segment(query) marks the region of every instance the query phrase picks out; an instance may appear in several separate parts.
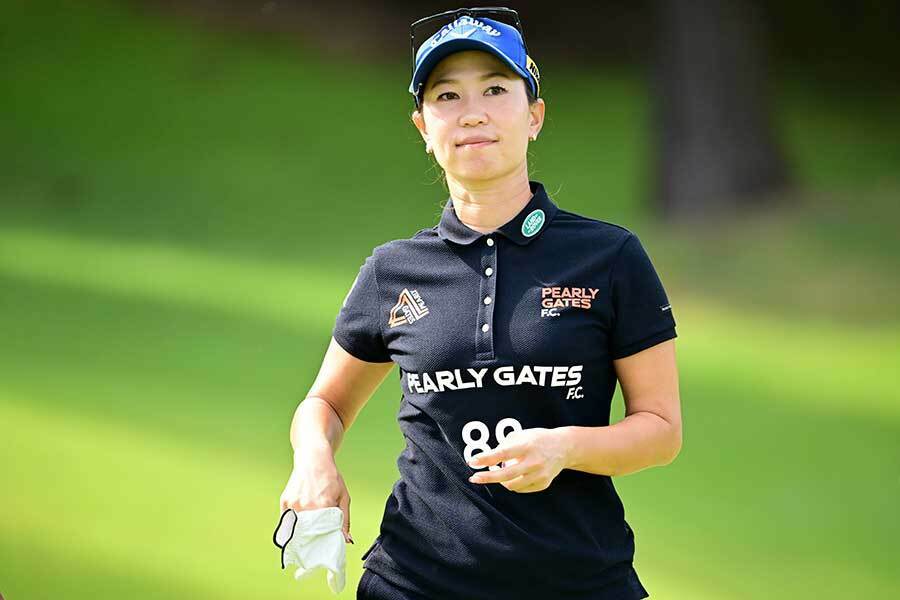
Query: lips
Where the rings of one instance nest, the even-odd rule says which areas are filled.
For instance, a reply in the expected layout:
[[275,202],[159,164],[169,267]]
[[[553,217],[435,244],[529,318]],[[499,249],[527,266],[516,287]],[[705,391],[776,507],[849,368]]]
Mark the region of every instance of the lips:
[[474,149],[482,146],[487,146],[496,141],[498,141],[485,135],[469,135],[471,136],[465,137],[456,143],[457,147],[462,146],[472,146]]
[[487,146],[497,141],[484,136],[473,136],[462,140],[461,142],[457,143],[457,147],[478,148]]

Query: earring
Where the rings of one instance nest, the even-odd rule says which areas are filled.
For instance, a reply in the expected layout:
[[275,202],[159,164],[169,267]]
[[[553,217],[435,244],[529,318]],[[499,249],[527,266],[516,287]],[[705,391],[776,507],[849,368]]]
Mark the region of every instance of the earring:
[[536,141],[537,137],[537,134],[532,134],[529,139],[532,141]]
[[430,143],[426,143],[426,153],[430,154],[431,152],[432,154],[432,149]]

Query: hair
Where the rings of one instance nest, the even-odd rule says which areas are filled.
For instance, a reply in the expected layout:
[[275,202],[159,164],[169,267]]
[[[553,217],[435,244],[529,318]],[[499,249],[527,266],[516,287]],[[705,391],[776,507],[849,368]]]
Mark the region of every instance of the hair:
[[526,88],[526,92],[528,100],[529,106],[533,105],[539,99],[535,95],[529,82],[531,81],[525,80]]

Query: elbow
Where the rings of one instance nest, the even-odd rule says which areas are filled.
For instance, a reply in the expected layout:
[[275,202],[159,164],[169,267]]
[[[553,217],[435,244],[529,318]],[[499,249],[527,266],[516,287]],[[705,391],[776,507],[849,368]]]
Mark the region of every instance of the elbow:
[[681,423],[672,423],[663,419],[664,425],[658,439],[658,453],[655,466],[663,467],[673,463],[681,450]]
[[665,446],[666,451],[660,465],[663,466],[668,465],[674,462],[681,450],[682,446],[682,432],[681,423],[671,424],[668,429],[667,442]]

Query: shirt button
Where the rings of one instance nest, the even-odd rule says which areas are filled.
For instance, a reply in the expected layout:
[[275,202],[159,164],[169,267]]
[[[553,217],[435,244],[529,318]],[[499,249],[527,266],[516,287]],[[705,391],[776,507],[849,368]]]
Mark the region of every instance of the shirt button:
[[484,298],[484,304],[486,304],[486,305],[491,303],[491,299],[490,296],[488,296]]
[[492,238],[488,237],[486,240],[486,242],[488,246],[492,246],[494,245],[494,241]]
[[489,267],[485,269],[485,275],[487,276],[491,276],[493,272],[493,269]]
[[481,329],[482,329],[483,332],[487,332],[489,328],[489,325],[485,323],[486,324],[483,324]]

